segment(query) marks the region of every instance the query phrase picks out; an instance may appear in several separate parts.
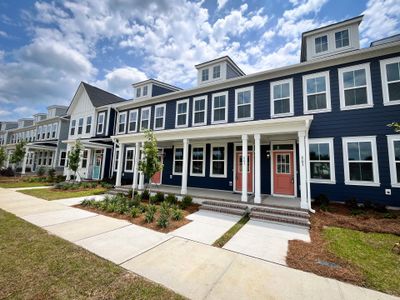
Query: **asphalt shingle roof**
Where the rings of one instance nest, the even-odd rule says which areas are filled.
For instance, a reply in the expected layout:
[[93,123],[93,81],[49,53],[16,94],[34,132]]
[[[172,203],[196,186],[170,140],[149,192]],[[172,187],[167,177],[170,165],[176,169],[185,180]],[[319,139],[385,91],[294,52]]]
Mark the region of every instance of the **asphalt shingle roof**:
[[94,107],[98,107],[110,104],[126,101],[126,100],[113,94],[96,87],[88,84],[89,83],[82,82],[83,85]]

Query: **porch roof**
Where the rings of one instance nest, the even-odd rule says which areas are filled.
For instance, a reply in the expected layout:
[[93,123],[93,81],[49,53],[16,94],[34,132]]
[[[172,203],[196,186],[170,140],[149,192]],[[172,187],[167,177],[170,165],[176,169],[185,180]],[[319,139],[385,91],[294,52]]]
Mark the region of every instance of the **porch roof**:
[[[99,139],[95,138],[97,139],[85,139],[79,140],[82,145],[87,148],[96,149],[102,149],[109,148],[113,148],[113,145],[106,142],[110,142],[112,140],[108,138],[103,139]],[[64,140],[63,143],[72,144],[70,143],[74,143],[78,140],[75,139],[73,140]],[[104,139],[104,143],[103,141]]]
[[35,150],[55,150],[57,147],[57,143],[30,143],[25,146],[26,149]]

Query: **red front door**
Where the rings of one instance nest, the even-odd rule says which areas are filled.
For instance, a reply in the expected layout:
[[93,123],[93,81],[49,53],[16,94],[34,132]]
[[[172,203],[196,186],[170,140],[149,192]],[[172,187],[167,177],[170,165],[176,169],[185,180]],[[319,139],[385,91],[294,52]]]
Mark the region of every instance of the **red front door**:
[[293,152],[291,151],[285,152],[281,151],[279,152],[274,152],[273,156],[274,158],[273,162],[274,190],[274,194],[285,195],[294,195],[294,173]]
[[[158,171],[160,172],[157,172],[152,176],[151,181],[152,184],[157,184],[157,185],[161,184],[162,171]],[[163,157],[162,153],[160,154],[159,155],[159,159],[162,164],[163,162]]]
[[[242,152],[236,152],[236,191],[242,191],[242,158],[243,160]],[[247,173],[247,191],[250,193],[254,192],[253,191],[253,175],[252,177],[253,171],[253,154],[252,152],[248,152],[247,161],[248,168]]]

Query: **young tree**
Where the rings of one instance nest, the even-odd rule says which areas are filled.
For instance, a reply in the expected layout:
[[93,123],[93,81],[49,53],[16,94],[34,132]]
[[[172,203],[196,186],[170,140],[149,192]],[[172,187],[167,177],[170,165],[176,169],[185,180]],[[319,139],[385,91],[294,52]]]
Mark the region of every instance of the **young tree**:
[[4,147],[0,147],[0,169],[3,168],[5,163],[7,159],[7,155]]
[[396,133],[400,133],[400,122],[393,122],[387,125],[388,126],[390,127],[393,128]]
[[154,174],[162,170],[163,166],[159,159],[158,154],[157,140],[156,139],[153,132],[150,130],[145,130],[145,139],[143,150],[142,150],[144,154],[142,159],[139,162],[139,171],[143,172],[146,178],[150,181]]
[[10,163],[15,164],[15,168],[22,162],[25,156],[26,151],[24,147],[25,147],[25,142],[21,141],[16,146],[15,151],[11,154],[10,159]]
[[68,168],[72,171],[74,172],[74,180],[76,180],[76,176],[78,168],[80,163],[81,157],[82,146],[79,140],[78,139],[73,147],[72,145],[72,148],[68,155]]

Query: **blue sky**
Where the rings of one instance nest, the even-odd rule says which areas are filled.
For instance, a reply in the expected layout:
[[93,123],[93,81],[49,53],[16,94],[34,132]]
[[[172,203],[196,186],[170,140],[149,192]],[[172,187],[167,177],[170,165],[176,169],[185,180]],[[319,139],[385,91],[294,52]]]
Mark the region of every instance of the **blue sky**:
[[145,1],[141,0],[76,0],[60,1],[0,0],[0,120],[12,120],[22,117],[28,117],[37,112],[44,111],[48,105],[57,104],[68,105],[80,81],[85,81],[129,99],[134,95],[130,84],[149,78],[154,78],[185,88],[195,86],[196,72],[194,65],[223,55],[230,55],[247,74],[299,62],[301,32],[363,14],[364,18],[360,28],[361,47],[367,47],[371,41],[395,34],[400,32],[400,1],[396,0],[288,0],[241,1],[235,0],[212,0],[196,1],[174,0]]

